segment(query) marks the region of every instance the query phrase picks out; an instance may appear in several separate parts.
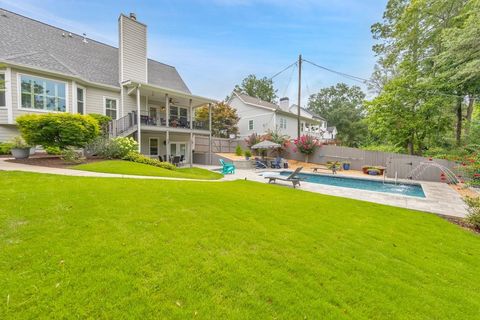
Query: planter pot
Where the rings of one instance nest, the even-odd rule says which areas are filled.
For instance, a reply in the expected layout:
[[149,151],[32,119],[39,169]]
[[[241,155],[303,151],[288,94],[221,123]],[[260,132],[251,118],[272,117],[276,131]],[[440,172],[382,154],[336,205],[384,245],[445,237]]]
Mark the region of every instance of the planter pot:
[[249,160],[251,158],[249,157],[245,157],[245,160]]
[[29,157],[30,155],[30,149],[32,148],[12,148],[11,151],[12,154],[15,159],[25,159]]
[[350,163],[343,163],[342,165],[344,170],[350,170]]

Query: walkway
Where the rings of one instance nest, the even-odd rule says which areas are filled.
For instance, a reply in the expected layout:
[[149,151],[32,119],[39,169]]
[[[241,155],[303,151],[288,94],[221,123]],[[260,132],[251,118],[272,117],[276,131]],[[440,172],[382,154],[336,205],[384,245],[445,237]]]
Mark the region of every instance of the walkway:
[[[465,217],[467,212],[467,208],[460,195],[449,186],[443,183],[427,182],[420,182],[427,198],[421,198],[398,195],[341,187],[318,184],[314,183],[302,182],[301,190],[377,203],[438,214],[440,215],[458,217]],[[226,175],[222,180],[210,180],[190,179],[163,177],[142,176],[102,173],[59,168],[46,167],[7,162],[5,158],[0,158],[0,170],[11,171],[20,171],[73,176],[90,177],[119,178],[144,179],[165,180],[192,181],[213,182],[239,180],[247,180],[266,183],[265,179],[259,175],[262,171],[248,170],[236,170],[236,173],[232,175]],[[291,184],[279,182],[277,186],[291,188]],[[219,166],[209,166],[195,165],[199,167],[211,170]]]

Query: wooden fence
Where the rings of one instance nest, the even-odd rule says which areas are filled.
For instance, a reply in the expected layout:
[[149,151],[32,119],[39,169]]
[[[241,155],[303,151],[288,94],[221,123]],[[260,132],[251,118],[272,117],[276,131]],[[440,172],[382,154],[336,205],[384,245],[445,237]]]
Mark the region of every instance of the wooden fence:
[[[453,162],[440,159],[431,159],[424,157],[377,151],[369,151],[360,149],[330,145],[323,145],[313,154],[308,157],[308,162],[321,164],[325,164],[328,161],[350,162],[352,170],[361,170],[366,165],[386,167],[386,176],[390,178],[409,179],[413,170],[422,163],[436,163],[444,166],[457,174],[457,165]],[[218,163],[218,157],[214,154],[219,153],[234,153],[238,144],[244,149],[246,149],[245,141],[240,139],[234,139],[212,138],[212,163]],[[206,155],[209,151],[209,138],[204,136],[197,136],[195,139],[195,162],[207,164],[210,158]],[[432,181],[441,181],[441,170],[436,166],[425,165],[423,170],[418,170],[417,180]],[[306,161],[306,156],[296,151],[292,143],[285,151],[282,156],[287,159],[291,159],[301,161]]]

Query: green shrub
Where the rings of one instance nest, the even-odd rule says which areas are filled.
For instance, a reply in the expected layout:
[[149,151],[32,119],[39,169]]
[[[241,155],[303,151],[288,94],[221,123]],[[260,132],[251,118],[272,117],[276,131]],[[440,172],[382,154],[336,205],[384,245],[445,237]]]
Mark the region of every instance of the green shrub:
[[108,130],[108,123],[112,120],[111,117],[100,114],[90,114],[87,116],[89,116],[95,119],[97,122],[99,126],[99,127],[103,134],[106,134]]
[[250,158],[252,155],[251,151],[247,149],[246,151],[245,149],[244,155],[245,153],[245,157]]
[[465,201],[468,206],[468,213],[466,219],[473,227],[479,230],[480,230],[480,197],[474,198],[470,197],[466,197]]
[[33,114],[29,114],[21,116],[16,119],[20,132],[27,143],[31,145],[42,145],[44,148],[49,147],[57,147],[64,150],[68,147],[73,147],[82,148],[99,135],[99,126],[97,120],[90,116],[66,113],[49,113],[44,115]]
[[86,146],[86,151],[90,154],[109,159],[121,159],[126,156],[130,152],[137,151],[138,147],[138,143],[132,138],[128,137],[119,137],[111,139],[103,136],[99,136]]
[[49,147],[45,147],[45,150],[47,154],[52,155],[58,155],[62,154],[62,150],[58,147],[52,146],[47,146]]
[[137,152],[133,151],[132,151],[127,154],[127,155],[123,157],[123,160],[139,163],[150,165],[169,170],[176,170],[176,168],[173,164],[166,162],[160,162],[159,160],[150,158],[143,155]]
[[243,152],[243,151],[240,145],[237,145],[235,152],[236,155],[238,156],[242,156]]
[[25,141],[22,137],[18,137],[18,136],[13,138],[11,144],[11,148],[17,148],[21,149],[26,148],[30,148],[31,146],[25,142]]
[[11,151],[11,149],[13,145],[12,143],[2,142],[4,143],[0,143],[0,155],[10,155]]
[[81,163],[83,159],[83,158],[79,152],[70,147],[70,148],[63,149],[61,153],[61,157],[65,162],[74,164]]

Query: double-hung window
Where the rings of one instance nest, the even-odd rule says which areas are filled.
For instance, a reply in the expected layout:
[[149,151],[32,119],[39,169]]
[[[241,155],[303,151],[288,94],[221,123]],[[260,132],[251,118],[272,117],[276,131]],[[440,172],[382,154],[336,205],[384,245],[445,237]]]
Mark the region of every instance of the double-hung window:
[[149,141],[149,155],[154,156],[158,156],[159,154],[159,142],[158,138],[150,138]]
[[105,115],[108,116],[113,119],[117,119],[117,99],[105,98]]
[[6,107],[6,86],[5,73],[0,73],[0,107]]
[[286,129],[287,127],[287,119],[285,118],[280,118],[280,129]]
[[66,110],[66,83],[27,75],[21,75],[21,107],[25,109],[65,112]]
[[254,130],[254,120],[249,120],[248,123],[248,130]]
[[82,114],[86,113],[85,112],[85,89],[81,87],[77,87],[77,113]]

